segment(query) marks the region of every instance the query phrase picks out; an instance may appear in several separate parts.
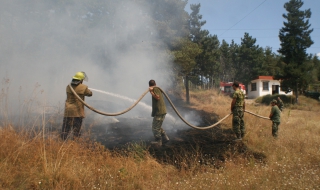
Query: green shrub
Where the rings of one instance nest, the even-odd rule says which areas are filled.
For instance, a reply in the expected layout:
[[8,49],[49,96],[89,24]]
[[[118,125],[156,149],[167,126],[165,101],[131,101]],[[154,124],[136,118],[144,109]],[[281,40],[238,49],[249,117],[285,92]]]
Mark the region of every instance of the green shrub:
[[280,94],[272,95],[269,94],[261,97],[258,97],[255,101],[255,102],[263,104],[269,105],[272,100],[275,99],[277,100],[279,96],[285,105],[288,104],[292,104],[294,102],[295,96],[289,95],[278,95]]
[[320,96],[320,92],[316,92],[308,91],[303,94],[307,97],[308,97],[318,100],[319,100]]

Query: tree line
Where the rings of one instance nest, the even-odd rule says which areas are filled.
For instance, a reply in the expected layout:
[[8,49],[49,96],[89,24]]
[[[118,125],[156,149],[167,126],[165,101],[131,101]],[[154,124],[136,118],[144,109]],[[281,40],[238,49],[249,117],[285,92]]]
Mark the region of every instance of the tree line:
[[188,19],[189,35],[180,41],[173,51],[176,64],[180,66],[181,70],[181,75],[184,77],[187,94],[187,102],[188,100],[188,81],[201,85],[205,82],[213,86],[221,81],[239,81],[248,86],[251,80],[255,79],[260,75],[268,75],[280,80],[282,89],[283,90],[293,89],[298,103],[298,94],[308,89],[309,85],[320,80],[320,66],[318,56],[306,54],[306,50],[314,43],[310,36],[313,30],[309,22],[311,15],[311,9],[301,10],[303,3],[301,0],[291,0],[283,5],[286,11],[282,16],[285,18],[284,26],[279,30],[280,48],[275,54],[270,47],[260,47],[256,43],[256,39],[246,32],[241,39],[241,43],[237,44],[232,41],[229,45],[225,40],[219,41],[217,35],[212,35],[207,31],[200,28],[206,23],[202,19],[202,15],[199,14],[201,5],[199,4],[191,5],[191,12]]

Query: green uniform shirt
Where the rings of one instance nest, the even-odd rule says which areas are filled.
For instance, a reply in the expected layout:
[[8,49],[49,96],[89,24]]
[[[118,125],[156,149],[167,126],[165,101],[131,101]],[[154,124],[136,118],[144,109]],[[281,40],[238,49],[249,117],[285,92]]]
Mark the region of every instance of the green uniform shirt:
[[167,113],[166,110],[166,108],[164,100],[162,93],[160,89],[156,87],[154,87],[153,90],[154,93],[160,97],[160,99],[158,100],[153,97],[152,98],[152,112],[151,116],[153,117],[157,115],[162,115]]
[[274,105],[276,106],[272,106],[271,113],[269,114],[273,114],[272,115],[271,119],[273,122],[280,123],[280,116],[281,112],[279,108],[277,107],[279,106]]
[[279,108],[283,108],[284,106],[284,104],[282,100],[278,100],[278,102]]
[[244,99],[245,97],[242,91],[238,89],[234,92],[233,97],[233,99],[236,98],[236,101],[234,106],[237,107],[243,107],[244,103]]

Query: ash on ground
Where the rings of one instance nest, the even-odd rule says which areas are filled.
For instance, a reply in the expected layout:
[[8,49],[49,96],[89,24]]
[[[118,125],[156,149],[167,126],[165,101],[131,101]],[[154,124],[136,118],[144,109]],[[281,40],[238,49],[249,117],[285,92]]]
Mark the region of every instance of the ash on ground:
[[[128,149],[134,144],[142,146],[153,156],[160,162],[174,165],[180,168],[185,167],[191,167],[194,163],[212,165],[218,167],[228,158],[237,156],[249,159],[254,159],[260,162],[264,162],[266,157],[263,153],[257,152],[249,149],[244,142],[234,142],[235,136],[231,128],[219,126],[206,130],[200,130],[191,128],[180,120],[177,116],[175,120],[166,118],[163,124],[163,127],[170,139],[168,143],[160,147],[152,146],[150,142],[154,140],[151,127],[152,125],[152,118],[148,112],[141,116],[135,116],[125,117],[125,115],[113,117],[107,117],[103,116],[99,119],[87,119],[87,129],[90,133],[90,137],[94,140],[101,143],[110,150],[115,150]],[[178,109],[182,116],[189,117],[190,120],[186,119],[189,123],[191,119],[194,125],[201,126],[208,126],[216,123],[219,119],[217,115],[200,110],[196,110],[179,105]],[[168,113],[174,117],[176,116],[172,109],[168,108]]]

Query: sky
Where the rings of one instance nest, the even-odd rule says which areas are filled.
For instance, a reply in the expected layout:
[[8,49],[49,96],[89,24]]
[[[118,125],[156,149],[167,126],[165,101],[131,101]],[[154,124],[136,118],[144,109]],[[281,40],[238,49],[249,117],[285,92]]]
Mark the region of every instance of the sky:
[[[283,5],[290,0],[189,0],[185,10],[190,12],[190,4],[201,4],[200,13],[206,22],[202,29],[207,29],[211,35],[217,35],[220,42],[224,39],[225,41],[229,43],[233,40],[238,44],[240,44],[245,32],[249,33],[249,35],[256,39],[256,44],[263,48],[267,47],[271,47],[273,52],[277,53],[277,51],[280,47],[280,41],[278,37],[280,28],[284,26],[283,23],[286,20],[281,16],[287,13]],[[312,14],[309,20],[311,26],[314,30],[311,34],[311,38],[314,43],[311,47],[307,49],[307,53],[320,56],[320,0],[303,0],[304,4],[301,9],[302,10],[311,9]]]

